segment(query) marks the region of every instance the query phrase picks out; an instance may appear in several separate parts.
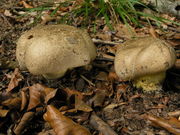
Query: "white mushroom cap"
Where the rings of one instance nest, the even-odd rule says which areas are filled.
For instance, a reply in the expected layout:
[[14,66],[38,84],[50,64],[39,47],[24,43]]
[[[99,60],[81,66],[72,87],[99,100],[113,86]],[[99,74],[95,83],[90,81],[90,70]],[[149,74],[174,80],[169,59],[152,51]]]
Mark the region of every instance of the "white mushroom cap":
[[159,39],[151,37],[143,37],[145,38],[140,38],[138,39],[125,42],[123,45],[120,45],[117,51],[115,58],[115,70],[120,79],[125,80],[132,80],[132,79],[147,75],[155,74],[157,73],[164,72],[168,69],[172,67],[174,64],[176,59],[175,50],[169,45],[165,42]]
[[31,30],[24,33],[20,38],[17,43],[16,56],[19,63],[21,69],[25,69],[27,68],[32,74],[45,76],[47,78],[57,78],[63,76],[66,71],[75,67],[83,66],[89,64],[96,56],[96,50],[95,46],[89,36],[87,32],[76,28],[72,26],[64,25],[48,25],[46,26],[40,26],[36,27]]

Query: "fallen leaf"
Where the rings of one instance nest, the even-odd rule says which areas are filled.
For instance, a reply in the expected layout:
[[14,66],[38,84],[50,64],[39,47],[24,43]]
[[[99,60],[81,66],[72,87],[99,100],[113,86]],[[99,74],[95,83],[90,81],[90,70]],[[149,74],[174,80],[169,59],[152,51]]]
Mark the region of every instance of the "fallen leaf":
[[21,104],[21,98],[20,97],[16,97],[14,98],[10,98],[6,100],[1,103],[3,106],[6,106],[11,109],[19,109]]
[[41,24],[45,24],[50,21],[54,20],[55,18],[46,13],[47,14],[43,14],[41,17],[42,21]]
[[83,99],[83,97],[82,93],[76,90],[72,90],[68,88],[66,88],[62,90],[67,94],[68,98],[69,98],[74,95],[76,95],[81,99]]
[[180,69],[180,59],[177,59],[175,64],[175,68],[178,69]]
[[28,101],[27,94],[28,87],[26,87],[22,89],[21,92],[22,101],[21,104],[21,110],[20,108],[21,112],[26,106]]
[[21,4],[26,8],[32,8],[34,7],[28,4],[24,1],[20,1],[20,5]]
[[117,101],[120,101],[121,97],[124,96],[126,97],[126,91],[128,90],[129,86],[126,84],[120,84],[116,86],[117,92],[116,93],[116,97]]
[[91,102],[92,102],[94,107],[101,107],[103,104],[106,96],[108,95],[107,90],[106,90],[101,89],[97,90],[95,96],[92,98]]
[[23,77],[20,73],[18,68],[16,68],[13,73],[14,74],[10,75],[10,79],[11,78],[9,85],[8,83],[8,89],[7,87],[6,91],[9,92],[19,85],[19,82],[23,80]]
[[115,35],[118,37],[122,38],[131,39],[132,39],[132,37],[136,36],[136,32],[133,27],[132,27],[129,25],[121,24],[117,24],[115,27],[116,31],[117,31]]
[[81,99],[77,96],[75,96],[75,109],[86,112],[91,112],[92,110],[92,108],[85,103],[83,103],[85,102],[81,100],[83,99]]
[[54,131],[53,130],[52,128],[51,130],[49,130],[43,131],[37,134],[38,135],[56,135]]
[[9,110],[4,109],[0,109],[0,117],[6,117],[7,113],[8,115]]
[[48,105],[47,108],[47,112],[43,115],[45,116],[43,116],[45,120],[49,123],[54,130],[57,135],[91,135],[89,131],[84,127],[76,123],[69,118],[65,116],[57,109],[51,105]]
[[29,93],[30,97],[28,107],[27,111],[28,110],[30,110],[34,108],[42,103],[43,98],[44,94],[43,96],[44,92],[43,94],[44,88],[44,86],[40,84],[36,83],[38,84],[34,84],[34,85],[29,87]]
[[103,81],[107,81],[107,73],[105,72],[99,72],[99,73],[96,77],[97,80]]
[[25,126],[27,126],[30,121],[31,121],[34,116],[34,112],[26,112],[22,117],[19,123],[17,123],[19,124],[15,126],[13,131],[15,131],[13,132],[17,135],[20,135],[23,130],[24,130]]
[[119,78],[115,72],[109,72],[108,76],[108,80],[112,82],[120,80],[119,79]]
[[45,103],[48,103],[49,100],[53,98],[56,94],[57,93],[57,89],[45,87],[44,91],[45,93]]

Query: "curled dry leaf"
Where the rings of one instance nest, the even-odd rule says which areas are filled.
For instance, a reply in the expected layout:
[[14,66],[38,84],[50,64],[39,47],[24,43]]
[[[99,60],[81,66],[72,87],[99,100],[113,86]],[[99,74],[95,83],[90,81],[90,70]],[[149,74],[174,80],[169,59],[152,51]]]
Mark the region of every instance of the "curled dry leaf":
[[37,134],[38,135],[56,135],[54,131],[53,130],[52,128],[51,130],[49,130],[43,131]]
[[155,123],[155,125],[163,128],[167,130],[171,133],[175,134],[176,135],[180,135],[180,123],[176,118],[172,118],[168,120],[158,117],[151,115],[145,115],[145,118],[151,121],[154,126]]
[[34,112],[26,112],[21,119],[18,125],[16,127],[15,125],[14,132],[16,135],[20,135],[21,133],[24,129],[26,125],[30,122],[34,115]]
[[110,81],[115,82],[113,81],[118,81],[119,79],[119,78],[115,72],[109,72],[108,79]]
[[17,67],[14,71],[14,72],[10,77],[11,79],[9,85],[8,83],[8,88],[6,89],[7,91],[8,92],[12,90],[16,87],[18,86],[19,82],[23,80],[23,77],[20,73],[18,68]]
[[27,111],[28,110],[30,110],[34,108],[42,103],[43,96],[44,86],[43,86],[39,84],[34,84],[34,85],[29,87],[29,93],[30,97],[28,107]]
[[119,102],[121,98],[121,97],[126,94],[127,89],[128,91],[129,86],[126,84],[120,84],[116,86],[117,91],[116,94],[116,98]]
[[45,116],[43,116],[45,120],[49,123],[50,123],[51,126],[54,130],[57,135],[91,135],[89,131],[84,127],[76,123],[69,118],[65,116],[57,109],[51,105],[48,105],[47,108],[47,112],[43,115]]
[[178,69],[180,69],[180,59],[177,59],[175,64],[175,68]]
[[32,6],[27,3],[25,2],[27,1],[22,0],[24,1],[20,1],[20,4],[22,4],[24,8],[33,8],[33,6]]
[[45,104],[46,103],[56,95],[57,89],[45,87],[44,85],[45,100]]
[[105,90],[99,89],[101,90],[97,90],[95,95],[92,99],[92,100],[94,107],[102,107],[102,106],[104,102],[105,97],[109,94],[108,93],[107,90]]
[[6,117],[7,113],[8,115],[9,110],[4,109],[0,109],[0,117]]
[[69,99],[72,95],[76,95],[81,99],[83,99],[83,96],[81,92],[74,90],[68,89],[70,88],[64,88],[66,89],[62,89],[67,93]]
[[93,109],[89,106],[83,101],[82,102],[82,98],[81,100],[78,96],[75,96],[75,109],[86,112],[91,112],[92,110]]
[[115,28],[117,32],[116,31],[116,36],[121,38],[132,39],[132,37],[136,36],[137,35],[135,29],[129,25],[119,24],[118,23],[115,27]]
[[20,108],[21,112],[26,106],[28,101],[27,95],[27,91],[28,87],[26,87],[22,89],[21,92],[22,101],[21,104],[21,110]]
[[14,98],[10,98],[6,100],[1,103],[3,106],[6,106],[11,109],[19,109],[21,104],[21,98],[20,97],[16,97]]

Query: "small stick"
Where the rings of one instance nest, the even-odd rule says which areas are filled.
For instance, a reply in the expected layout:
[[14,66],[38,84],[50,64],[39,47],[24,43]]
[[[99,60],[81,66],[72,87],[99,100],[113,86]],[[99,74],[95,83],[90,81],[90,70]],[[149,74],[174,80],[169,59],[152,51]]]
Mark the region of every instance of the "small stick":
[[79,76],[91,85],[94,86],[96,85],[93,83],[85,77],[82,75]]
[[104,135],[118,135],[110,126],[101,119],[94,113],[93,113],[90,118],[90,123],[95,129],[99,131]]
[[167,114],[170,116],[175,116],[173,117],[180,116],[180,110],[172,112],[170,112]]
[[177,120],[175,120],[171,119],[173,120],[168,120],[158,117],[151,115],[145,115],[145,118],[153,123],[157,126],[159,126],[167,130],[171,133],[175,134],[176,135],[180,135],[180,122]]
[[104,44],[113,45],[117,45],[123,42],[121,41],[122,42],[117,42],[105,41],[98,39],[92,38],[94,39],[92,39],[95,44]]

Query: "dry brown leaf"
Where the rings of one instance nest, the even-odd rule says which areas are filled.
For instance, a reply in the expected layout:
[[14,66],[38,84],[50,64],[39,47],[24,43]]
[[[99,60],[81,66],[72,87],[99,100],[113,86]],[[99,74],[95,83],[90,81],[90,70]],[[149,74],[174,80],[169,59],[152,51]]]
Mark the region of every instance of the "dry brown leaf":
[[24,1],[20,1],[20,5],[21,4],[26,8],[32,8],[34,7],[28,4]]
[[8,107],[8,108],[12,109],[16,108],[14,109],[19,109],[21,104],[21,98],[20,97],[16,97],[14,98],[10,98],[2,102],[1,104]]
[[47,13],[41,16],[42,21],[41,24],[45,24],[50,21],[54,20],[55,18],[51,16]]
[[84,127],[76,123],[69,118],[65,116],[57,109],[51,105],[48,105],[47,108],[47,112],[43,115],[45,116],[43,116],[45,120],[49,123],[50,123],[51,126],[54,130],[57,135],[90,135],[90,132]]
[[8,83],[8,88],[5,90],[8,92],[12,90],[16,87],[18,86],[19,82],[23,80],[23,77],[20,73],[18,68],[16,68],[13,73],[14,74],[10,75],[10,79],[11,78],[9,85]]
[[85,102],[81,100],[83,99],[81,99],[77,96],[75,96],[75,109],[86,112],[91,112],[92,110],[92,108],[85,103],[83,103]]
[[96,75],[96,80],[105,81],[107,81],[107,73],[105,72],[99,72],[97,76]]
[[95,35],[100,39],[107,41],[111,41],[111,34],[105,33],[100,33]]
[[29,121],[30,122],[34,115],[34,112],[26,112],[22,117],[19,123],[17,123],[19,124],[14,127],[14,132],[16,135],[20,135],[21,133],[24,129],[27,124],[28,126]]
[[68,88],[66,88],[62,90],[67,93],[68,97],[68,98],[72,96],[72,95],[76,95],[81,99],[83,99],[83,97],[82,93],[76,90],[72,90]]
[[44,91],[45,93],[45,103],[46,103],[56,95],[57,89],[45,87]]
[[177,59],[175,64],[175,68],[178,69],[180,69],[180,59]]
[[145,115],[145,118],[151,121],[154,127],[155,125],[163,128],[167,130],[171,133],[175,134],[176,135],[180,135],[180,122],[175,118],[171,118],[173,119],[168,120],[158,117],[151,115]]
[[121,97],[126,94],[126,90],[127,91],[129,86],[126,84],[120,84],[116,86],[117,92],[116,93],[116,97],[117,101],[120,101]]
[[135,32],[134,28],[129,25],[119,24],[118,23],[115,27],[116,31],[117,31],[116,36],[121,38],[132,39],[132,37],[136,36],[136,32]]
[[108,79],[108,80],[112,82],[120,80],[119,79],[119,78],[115,72],[109,72]]
[[26,106],[28,101],[27,94],[28,87],[26,87],[22,89],[21,92],[22,101],[21,104],[21,110],[20,108],[21,112]]
[[44,94],[43,96],[44,86],[43,85],[36,83],[38,84],[34,84],[34,85],[29,87],[29,93],[30,97],[28,107],[27,111],[28,110],[30,110],[34,108],[42,103],[42,101]]
[[0,117],[6,117],[7,113],[8,115],[9,110],[4,109],[0,109]]
[[104,101],[105,98],[108,94],[107,90],[100,89],[98,90],[97,90],[95,95],[92,99],[92,104],[93,102],[94,107],[101,107],[103,105]]
[[54,131],[53,130],[52,128],[51,130],[49,130],[43,131],[37,134],[38,135],[56,135]]
[[149,33],[150,33],[152,37],[157,38],[158,38],[158,35],[153,27],[151,26],[149,29]]

